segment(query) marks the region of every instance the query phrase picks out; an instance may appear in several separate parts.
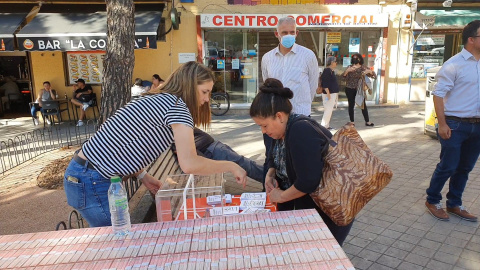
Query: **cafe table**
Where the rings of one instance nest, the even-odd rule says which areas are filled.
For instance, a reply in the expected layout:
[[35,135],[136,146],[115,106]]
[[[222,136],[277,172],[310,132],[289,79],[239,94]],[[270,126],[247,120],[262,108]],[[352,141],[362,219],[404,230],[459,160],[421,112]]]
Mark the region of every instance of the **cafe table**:
[[139,224],[133,225],[129,235],[122,237],[113,235],[111,227],[106,227],[66,230],[14,235],[0,236],[0,269],[188,269],[308,269],[355,269],[343,250],[338,244],[316,210],[302,210],[212,217],[208,218]]

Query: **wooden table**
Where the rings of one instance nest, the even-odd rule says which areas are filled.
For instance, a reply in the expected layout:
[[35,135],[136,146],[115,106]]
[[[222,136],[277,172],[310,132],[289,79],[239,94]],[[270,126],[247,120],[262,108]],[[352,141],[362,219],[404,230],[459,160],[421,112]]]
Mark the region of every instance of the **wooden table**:
[[150,223],[133,225],[131,234],[124,238],[113,236],[111,227],[92,228],[16,235],[0,236],[0,269],[156,269],[312,269],[355,269],[316,211],[314,209],[245,215],[224,216],[182,221]]

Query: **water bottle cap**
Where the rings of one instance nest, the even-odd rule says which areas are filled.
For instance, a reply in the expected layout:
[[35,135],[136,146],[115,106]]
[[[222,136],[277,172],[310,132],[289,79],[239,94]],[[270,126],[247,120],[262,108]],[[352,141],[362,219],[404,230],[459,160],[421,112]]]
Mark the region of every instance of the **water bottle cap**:
[[114,176],[112,177],[111,178],[111,182],[114,183],[121,182],[121,178],[118,176]]

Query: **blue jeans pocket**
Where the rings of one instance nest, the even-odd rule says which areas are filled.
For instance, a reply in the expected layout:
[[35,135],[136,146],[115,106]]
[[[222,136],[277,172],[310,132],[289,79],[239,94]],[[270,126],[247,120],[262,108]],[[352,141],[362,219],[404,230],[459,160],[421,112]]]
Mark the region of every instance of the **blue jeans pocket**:
[[83,183],[76,183],[69,181],[65,178],[64,181],[64,187],[67,199],[67,203],[74,208],[78,210],[83,210],[86,206],[85,184]]
[[450,129],[453,130],[457,130],[459,127],[461,123],[460,121],[447,119],[446,122]]

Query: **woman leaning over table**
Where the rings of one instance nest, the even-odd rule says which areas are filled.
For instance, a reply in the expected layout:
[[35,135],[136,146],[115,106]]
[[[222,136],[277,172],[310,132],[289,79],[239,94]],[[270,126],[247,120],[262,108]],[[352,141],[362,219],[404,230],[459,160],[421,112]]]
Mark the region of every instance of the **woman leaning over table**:
[[178,160],[181,168],[185,173],[199,174],[203,175],[226,172],[232,172],[239,184],[246,184],[246,172],[235,163],[226,161],[214,161],[196,155],[193,131],[195,125],[208,126],[211,119],[209,106],[208,102],[213,85],[213,75],[204,65],[194,62],[188,62],[175,71],[160,90],[162,93],[148,96],[135,102],[129,103],[118,111],[103,124],[93,137],[83,144],[81,150],[75,154],[65,173],[64,186],[68,204],[78,210],[87,221],[91,227],[107,226],[111,224],[107,193],[110,183],[110,177],[117,175],[121,176],[134,175],[154,194],[161,186],[161,182],[143,170],[164,152],[169,150],[172,143],[176,142]]
[[[346,86],[345,90],[348,101],[348,108],[349,116],[351,124],[354,124],[354,118],[355,96],[356,96],[358,83],[361,78],[366,75],[373,78],[377,78],[375,72],[371,70],[364,66],[364,61],[363,56],[357,53],[351,56],[351,65],[346,69],[342,75],[346,80]],[[375,126],[371,121],[370,123],[367,107],[364,99],[364,109],[362,109],[362,113],[365,121],[365,126]]]
[[260,126],[263,133],[273,138],[269,167],[265,181],[265,187],[271,201],[277,203],[277,210],[282,211],[300,209],[316,209],[340,245],[342,245],[351,228],[353,223],[343,227],[335,225],[331,219],[319,209],[309,194],[315,191],[319,185],[322,178],[323,162],[323,154],[327,141],[314,127],[320,128],[325,135],[332,136],[329,131],[310,118],[292,113],[292,106],[289,100],[293,97],[293,92],[289,89],[283,87],[282,83],[278,80],[270,78],[266,80],[252,103],[250,110],[250,115],[256,124]]

